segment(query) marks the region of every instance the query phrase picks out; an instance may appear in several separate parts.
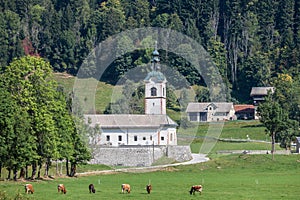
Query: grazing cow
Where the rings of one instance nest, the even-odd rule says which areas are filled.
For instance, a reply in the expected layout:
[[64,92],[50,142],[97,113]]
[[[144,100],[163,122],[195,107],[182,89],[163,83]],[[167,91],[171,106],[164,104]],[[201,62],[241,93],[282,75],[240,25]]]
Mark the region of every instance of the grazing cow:
[[130,185],[128,184],[123,184],[121,185],[122,191],[123,194],[126,190],[128,194],[129,192],[130,194]]
[[146,187],[146,190],[148,194],[150,194],[152,189],[152,185],[150,184],[149,183]]
[[195,185],[191,187],[190,193],[191,195],[196,193],[194,192],[199,192],[201,194],[202,193],[202,189],[203,189],[202,185]]
[[93,184],[90,184],[89,187],[89,192],[91,193],[95,193],[96,192],[95,188]]
[[59,184],[58,187],[58,192],[62,192],[60,193],[66,194],[67,191],[66,190],[65,186],[63,184]]
[[25,193],[29,194],[27,193],[29,193],[33,194],[34,190],[32,184],[25,184]]

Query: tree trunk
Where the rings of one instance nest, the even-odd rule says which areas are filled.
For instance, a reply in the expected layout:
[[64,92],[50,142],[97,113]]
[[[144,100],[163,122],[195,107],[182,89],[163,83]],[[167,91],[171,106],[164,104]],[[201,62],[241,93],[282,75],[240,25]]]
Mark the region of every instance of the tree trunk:
[[59,174],[58,165],[58,160],[56,160],[56,176],[60,175]]
[[28,165],[26,165],[25,170],[25,176],[27,180],[28,178]]
[[61,176],[62,175],[63,163],[61,160],[60,167],[60,171],[59,175]]
[[0,179],[2,176],[2,163],[0,163]]
[[73,162],[71,164],[71,171],[70,176],[73,177],[75,176],[76,172],[76,164],[77,163]]
[[6,169],[8,170],[7,180],[10,180],[11,178],[11,169],[10,168]]
[[49,157],[48,159],[47,157],[47,160],[45,164],[45,172],[44,176],[47,177],[49,176],[49,170],[51,162]]
[[70,175],[69,172],[69,161],[70,160],[66,159],[66,175],[69,176]]
[[14,167],[13,172],[13,180],[16,181],[17,181],[17,173],[18,171],[16,167]]
[[19,179],[24,179],[25,177],[25,172],[24,168],[21,168],[20,173]]
[[37,163],[35,162],[33,162],[32,167],[32,172],[31,179],[34,180],[36,175],[37,169]]
[[38,174],[37,178],[40,178],[41,176],[41,174],[42,162],[39,162],[38,167]]
[[272,132],[272,136],[271,134],[272,140],[272,151],[271,149],[272,156],[272,160],[274,160],[275,144],[275,132]]

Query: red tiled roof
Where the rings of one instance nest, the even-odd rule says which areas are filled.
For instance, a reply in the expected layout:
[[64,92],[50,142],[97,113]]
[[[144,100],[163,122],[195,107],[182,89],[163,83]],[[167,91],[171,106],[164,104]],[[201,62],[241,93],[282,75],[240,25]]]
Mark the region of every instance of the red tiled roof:
[[254,110],[255,109],[254,105],[242,104],[240,105],[234,105],[234,108],[235,112],[250,112]]

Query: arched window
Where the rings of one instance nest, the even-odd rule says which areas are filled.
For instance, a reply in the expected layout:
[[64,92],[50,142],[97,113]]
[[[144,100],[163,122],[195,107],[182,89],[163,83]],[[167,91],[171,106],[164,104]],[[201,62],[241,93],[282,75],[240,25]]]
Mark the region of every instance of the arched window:
[[151,90],[151,96],[157,96],[157,89],[154,87],[152,87]]

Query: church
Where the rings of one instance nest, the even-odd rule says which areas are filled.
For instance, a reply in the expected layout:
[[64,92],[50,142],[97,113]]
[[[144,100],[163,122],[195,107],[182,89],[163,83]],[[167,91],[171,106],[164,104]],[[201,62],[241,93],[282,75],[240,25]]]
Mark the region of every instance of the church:
[[159,53],[156,47],[152,54],[151,66],[152,70],[144,80],[145,88],[145,95],[144,100],[145,114],[113,114],[91,115],[84,115],[85,119],[91,127],[99,126],[101,134],[93,140],[96,145],[116,147],[127,146],[163,145],[177,145],[177,134],[176,130],[178,125],[166,114],[166,89],[167,81],[164,75],[160,71],[160,62]]

